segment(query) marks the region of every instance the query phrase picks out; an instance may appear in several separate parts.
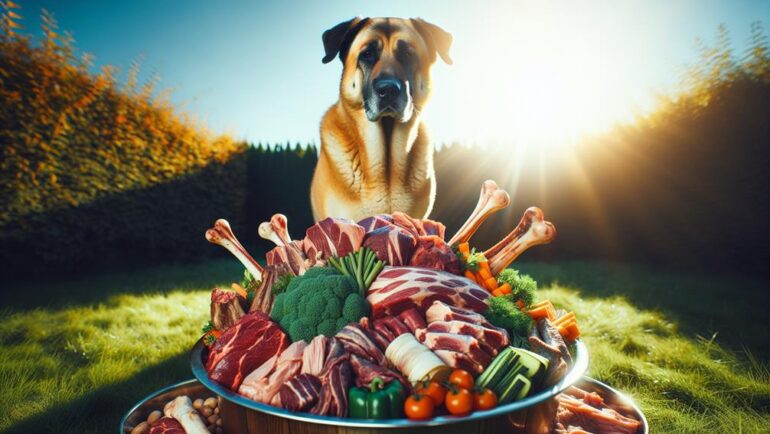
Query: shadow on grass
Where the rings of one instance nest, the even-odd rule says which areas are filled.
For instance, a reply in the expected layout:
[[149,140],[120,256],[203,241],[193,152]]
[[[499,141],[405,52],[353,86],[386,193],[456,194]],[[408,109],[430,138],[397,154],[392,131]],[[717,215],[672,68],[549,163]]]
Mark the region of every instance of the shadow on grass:
[[[174,290],[194,290],[207,289],[226,282],[239,281],[243,272],[243,267],[231,257],[223,259],[180,265],[168,265],[125,271],[92,274],[77,278],[59,279],[48,279],[13,283],[6,286],[0,292],[0,305],[15,312],[21,312],[39,308],[56,308],[73,307],[108,302],[111,297],[123,294],[138,295],[152,293],[164,293]],[[223,250],[223,255],[230,255]]]
[[153,391],[165,386],[191,378],[188,353],[183,353],[147,368],[122,381],[98,388],[77,399],[57,405],[36,415],[21,421],[2,432],[6,434],[22,434],[46,432],[57,433],[81,433],[85,432],[102,433],[118,433],[120,419],[133,405]]
[[680,330],[692,337],[701,336],[710,340],[716,333],[716,341],[737,352],[747,350],[762,361],[770,360],[770,322],[766,318],[767,309],[770,304],[770,294],[767,281],[758,277],[730,276],[672,272],[636,265],[572,261],[553,263],[516,263],[515,267],[534,277],[542,288],[555,284],[577,289],[583,297],[604,298],[621,295],[639,309],[660,311],[679,325]]

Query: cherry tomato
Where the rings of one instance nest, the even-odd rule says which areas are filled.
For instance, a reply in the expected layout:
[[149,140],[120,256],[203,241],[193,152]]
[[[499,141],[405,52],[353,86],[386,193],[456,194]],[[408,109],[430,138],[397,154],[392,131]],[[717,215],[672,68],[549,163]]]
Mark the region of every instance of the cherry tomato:
[[404,412],[409,419],[416,420],[426,420],[433,417],[435,409],[435,404],[432,398],[427,395],[418,395],[414,394],[406,399],[404,405]]
[[469,390],[473,388],[474,382],[472,375],[467,371],[460,369],[456,369],[452,371],[449,377],[449,383],[453,384],[460,388],[464,388]]
[[463,416],[469,414],[472,410],[474,401],[473,396],[469,390],[464,388],[454,388],[447,392],[445,399],[445,406],[450,414],[458,416]]
[[439,382],[433,381],[422,381],[417,385],[416,393],[420,395],[425,395],[429,396],[433,399],[434,403],[438,403],[439,405],[444,402],[446,390]]
[[486,388],[479,390],[474,391],[474,410],[488,410],[494,408],[497,404],[497,397],[495,393],[491,390]]

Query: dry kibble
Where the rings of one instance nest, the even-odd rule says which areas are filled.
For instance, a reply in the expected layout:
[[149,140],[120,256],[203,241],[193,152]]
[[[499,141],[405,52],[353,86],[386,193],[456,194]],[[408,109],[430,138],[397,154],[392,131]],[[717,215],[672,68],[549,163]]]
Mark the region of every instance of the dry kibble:
[[131,434],[145,434],[149,433],[150,428],[150,424],[148,422],[144,421],[137,425],[131,432]]
[[220,417],[218,420],[217,418],[216,425],[218,426],[222,426],[222,420]]
[[202,406],[200,410],[200,413],[206,418],[207,418],[213,414],[213,410],[209,407],[205,406]]
[[214,410],[215,415],[216,414],[219,414],[220,412],[219,406],[218,408],[217,406]]
[[215,424],[219,418],[219,416],[215,414],[213,414],[209,416],[207,420],[209,424]]
[[217,407],[218,405],[216,398],[212,397],[208,398],[207,398],[203,404],[204,405],[213,409]]
[[197,399],[193,401],[193,408],[197,410],[200,410],[204,403],[203,399]]
[[147,421],[149,424],[153,424],[156,421],[162,417],[162,415],[161,411],[157,410],[155,410],[148,415]]

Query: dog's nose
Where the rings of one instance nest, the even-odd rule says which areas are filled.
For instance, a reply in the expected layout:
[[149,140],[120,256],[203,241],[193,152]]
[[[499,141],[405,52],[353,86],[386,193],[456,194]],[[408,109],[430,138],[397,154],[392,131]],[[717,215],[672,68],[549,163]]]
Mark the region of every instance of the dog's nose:
[[403,86],[400,80],[393,78],[380,78],[374,81],[374,89],[377,94],[381,99],[391,101],[397,98],[400,94]]

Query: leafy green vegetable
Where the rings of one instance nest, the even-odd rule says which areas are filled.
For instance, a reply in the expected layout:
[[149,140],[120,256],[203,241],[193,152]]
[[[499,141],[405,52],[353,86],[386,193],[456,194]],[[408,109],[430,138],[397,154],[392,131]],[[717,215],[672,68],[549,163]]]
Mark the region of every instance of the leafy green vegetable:
[[216,341],[216,337],[212,334],[206,334],[203,339],[204,345],[209,346],[210,346]]
[[289,272],[278,277],[273,285],[272,290],[272,295],[276,295],[285,291],[285,290],[294,278],[295,276]]
[[507,268],[499,273],[497,277],[499,285],[506,283],[510,285],[512,290],[510,295],[512,296],[514,302],[519,300],[523,301],[526,307],[530,306],[536,301],[537,283],[533,278],[525,274],[520,274],[516,269]]
[[261,281],[255,279],[248,270],[244,269],[243,277],[241,282],[241,286],[246,290],[247,294],[246,298],[247,306],[251,306],[254,299],[256,293],[256,289],[261,285]]
[[213,330],[214,329],[213,324],[211,321],[207,321],[201,329],[201,333],[204,334],[205,334]]
[[526,339],[532,329],[533,323],[532,319],[525,313],[521,311],[515,303],[514,297],[511,294],[502,296],[493,297],[488,300],[489,308],[483,313],[489,322],[499,327],[505,328],[509,332],[512,342],[520,344]]
[[483,252],[477,252],[475,248],[472,248],[471,252],[466,261],[464,261],[465,269],[472,270],[470,271],[477,272],[479,269],[479,263],[487,261],[486,257],[484,256]]
[[276,296],[270,316],[287,332],[293,341],[304,340],[308,342],[317,335],[332,336],[348,323],[357,321],[362,317],[368,315],[370,308],[368,302],[359,294],[357,283],[352,277],[343,275],[331,267],[312,267],[304,275],[295,277],[289,282],[284,291]]
[[377,258],[376,254],[370,248],[362,247],[357,252],[353,252],[341,258],[329,258],[329,264],[331,265],[344,275],[352,277],[357,282],[359,293],[362,297],[366,297],[366,292],[373,281],[384,267],[385,263]]

